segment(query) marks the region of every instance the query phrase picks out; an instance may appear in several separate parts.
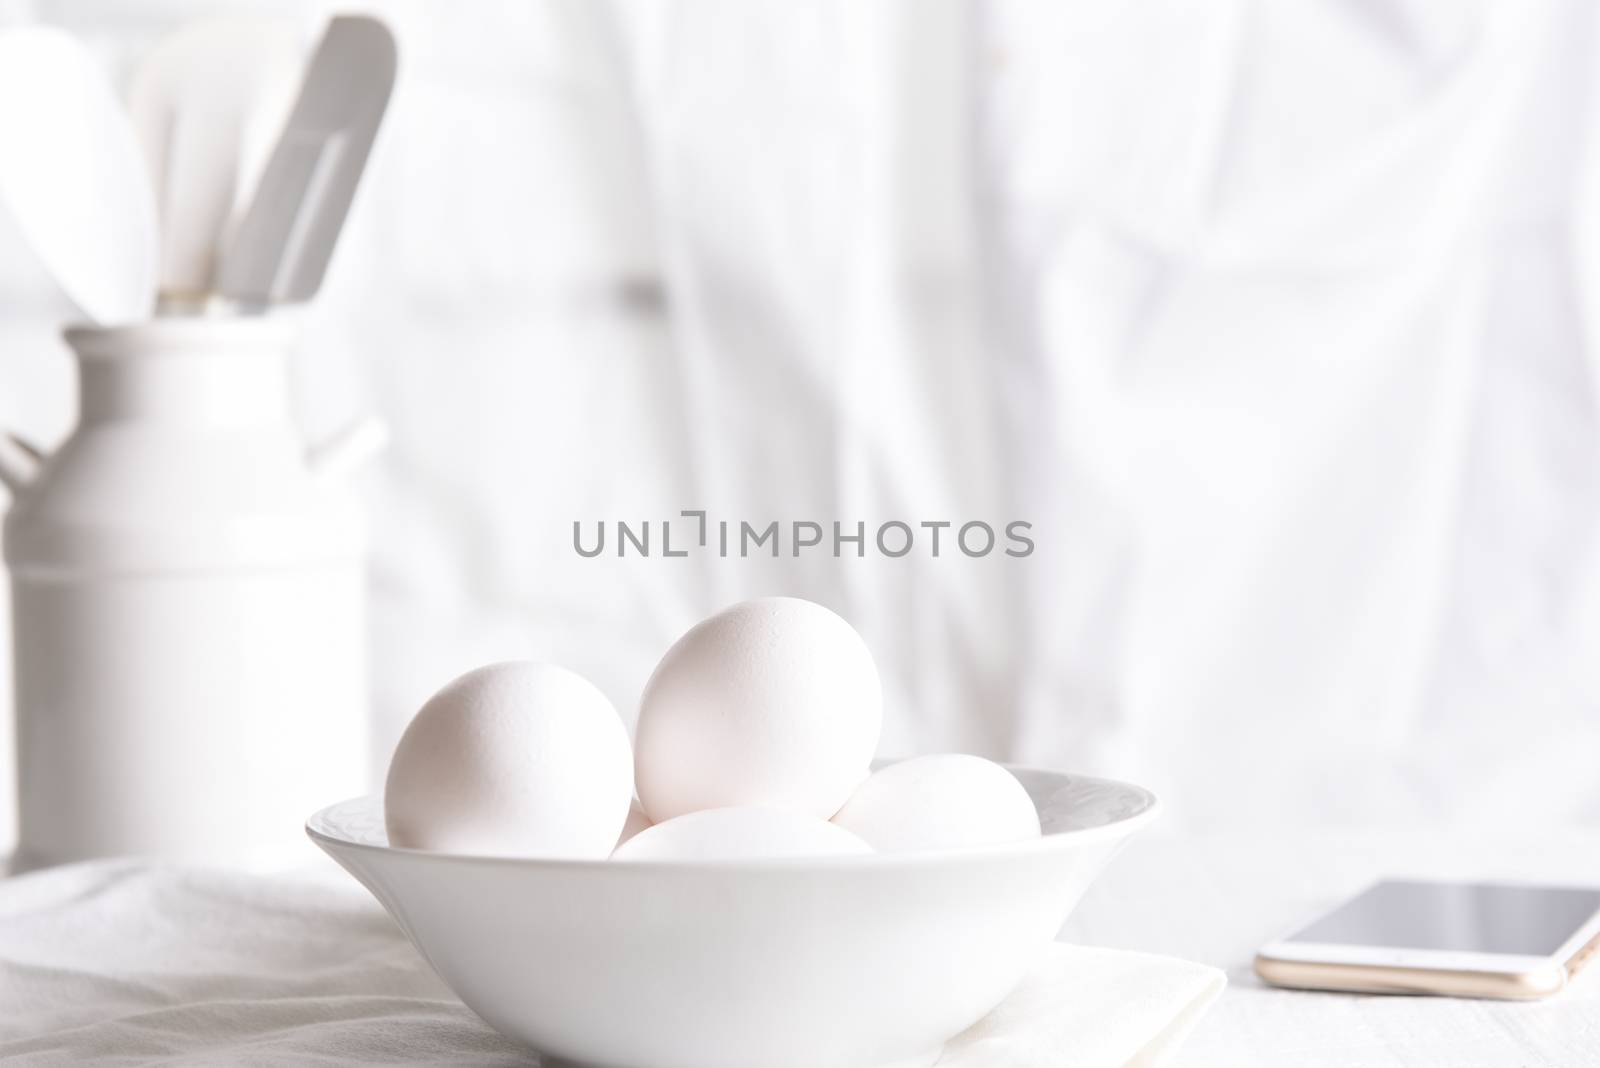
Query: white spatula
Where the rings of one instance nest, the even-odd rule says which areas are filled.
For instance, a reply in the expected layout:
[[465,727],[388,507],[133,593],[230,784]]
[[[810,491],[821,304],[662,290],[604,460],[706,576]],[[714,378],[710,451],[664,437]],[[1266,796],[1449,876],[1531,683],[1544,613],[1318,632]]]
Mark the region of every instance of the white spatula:
[[294,94],[305,52],[294,23],[263,17],[215,18],[188,25],[160,41],[139,65],[128,91],[128,107],[148,161],[157,202],[160,228],[159,307],[165,311],[197,310],[213,289],[219,247],[246,195],[253,189],[272,142],[282,128]]
[[0,29],[0,194],[41,263],[86,318],[102,325],[145,319],[150,314],[156,287],[157,235],[154,203],[139,144],[119,98],[88,51],[69,34],[53,28],[29,26]]
[[249,308],[307,301],[318,291],[388,102],[396,70],[395,39],[381,22],[363,15],[333,18],[315,53],[288,123],[267,165],[250,206],[223,257],[216,288],[225,297]]

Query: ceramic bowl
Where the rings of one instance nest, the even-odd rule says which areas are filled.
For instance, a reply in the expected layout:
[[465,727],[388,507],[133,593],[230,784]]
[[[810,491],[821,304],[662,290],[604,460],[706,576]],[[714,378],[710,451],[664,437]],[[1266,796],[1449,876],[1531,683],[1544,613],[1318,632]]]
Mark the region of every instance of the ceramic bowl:
[[1044,836],[1008,846],[931,853],[668,863],[491,858],[423,852],[387,846],[380,797],[353,799],[324,809],[307,822],[309,836],[374,894],[449,987],[495,1029],[553,1058],[610,1068],[897,1068],[932,1064],[945,1041],[984,1016],[1012,990],[1120,844],[1157,814],[1155,797],[1137,785],[1013,767],[1039,809]]

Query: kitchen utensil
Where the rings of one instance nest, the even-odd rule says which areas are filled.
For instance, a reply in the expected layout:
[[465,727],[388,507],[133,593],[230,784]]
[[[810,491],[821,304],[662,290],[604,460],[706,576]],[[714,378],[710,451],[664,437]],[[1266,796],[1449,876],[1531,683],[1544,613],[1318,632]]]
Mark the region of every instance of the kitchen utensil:
[[308,859],[295,825],[327,792],[360,790],[365,780],[364,538],[360,504],[340,477],[380,440],[371,429],[349,431],[308,449],[292,419],[288,372],[289,324],[274,318],[162,318],[134,326],[67,330],[80,370],[79,425],[44,463],[8,438],[0,453],[0,473],[13,489],[2,542],[11,577],[19,795],[18,869],[103,856],[135,854],[218,863],[276,864]]
[[139,144],[122,105],[105,76],[85,47],[70,35],[56,28],[29,26],[0,29],[0,195],[43,266],[85,317],[100,324],[129,322],[149,316],[155,291],[157,238],[154,202]]
[[548,1055],[578,1062],[646,1068],[857,1068],[932,1064],[944,1042],[986,1014],[1014,988],[1120,844],[1157,815],[1157,800],[1143,788],[1113,781],[1028,769],[1012,769],[1036,803],[1045,834],[1036,840],[970,850],[816,858],[648,863],[471,857],[388,847],[380,797],[344,801],[314,815],[306,826],[311,838],[372,891],[447,984],[495,1029]]
[[313,297],[319,288],[387,104],[395,75],[396,53],[393,37],[382,23],[368,16],[334,17],[316,51],[288,123],[266,167],[251,204],[222,259],[217,288],[222,295],[249,308],[304,301]]
[[198,310],[212,290],[219,246],[246,194],[254,188],[262,166],[292,102],[303,56],[300,37],[292,21],[244,16],[205,20],[185,26],[158,43],[139,65],[128,91],[128,108],[148,162],[157,201],[160,232],[159,293],[163,310]]

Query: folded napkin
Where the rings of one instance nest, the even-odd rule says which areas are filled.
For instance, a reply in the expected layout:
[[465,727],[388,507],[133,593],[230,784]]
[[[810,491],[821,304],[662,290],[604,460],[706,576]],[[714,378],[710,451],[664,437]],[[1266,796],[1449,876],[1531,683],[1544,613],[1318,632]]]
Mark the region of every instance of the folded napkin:
[[1225,975],[1217,969],[1177,959],[1128,951],[1053,944],[1022,984],[993,1012],[948,1044],[936,1068],[978,1068],[985,1065],[1012,1068],[1153,1068],[1166,1062],[1194,1024],[1225,987]]
[[[324,877],[268,877],[128,862],[106,862],[57,868],[0,882],[0,1063],[116,1065],[157,1062],[271,1065],[537,1065],[537,1058],[492,1031],[449,992],[367,894],[332,870]],[[989,1017],[949,1044],[941,1067],[1090,1068],[1152,1065],[1176,1044],[1223,983],[1219,972],[1146,954],[1053,945],[1020,989]]]

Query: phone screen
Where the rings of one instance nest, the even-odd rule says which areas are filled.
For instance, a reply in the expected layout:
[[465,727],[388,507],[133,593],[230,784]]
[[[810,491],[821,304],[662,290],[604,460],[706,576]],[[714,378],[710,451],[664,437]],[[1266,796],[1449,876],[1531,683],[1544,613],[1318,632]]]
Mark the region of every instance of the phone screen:
[[1505,885],[1386,881],[1379,883],[1291,936],[1293,942],[1533,956],[1551,956],[1600,910],[1600,889],[1560,888]]

